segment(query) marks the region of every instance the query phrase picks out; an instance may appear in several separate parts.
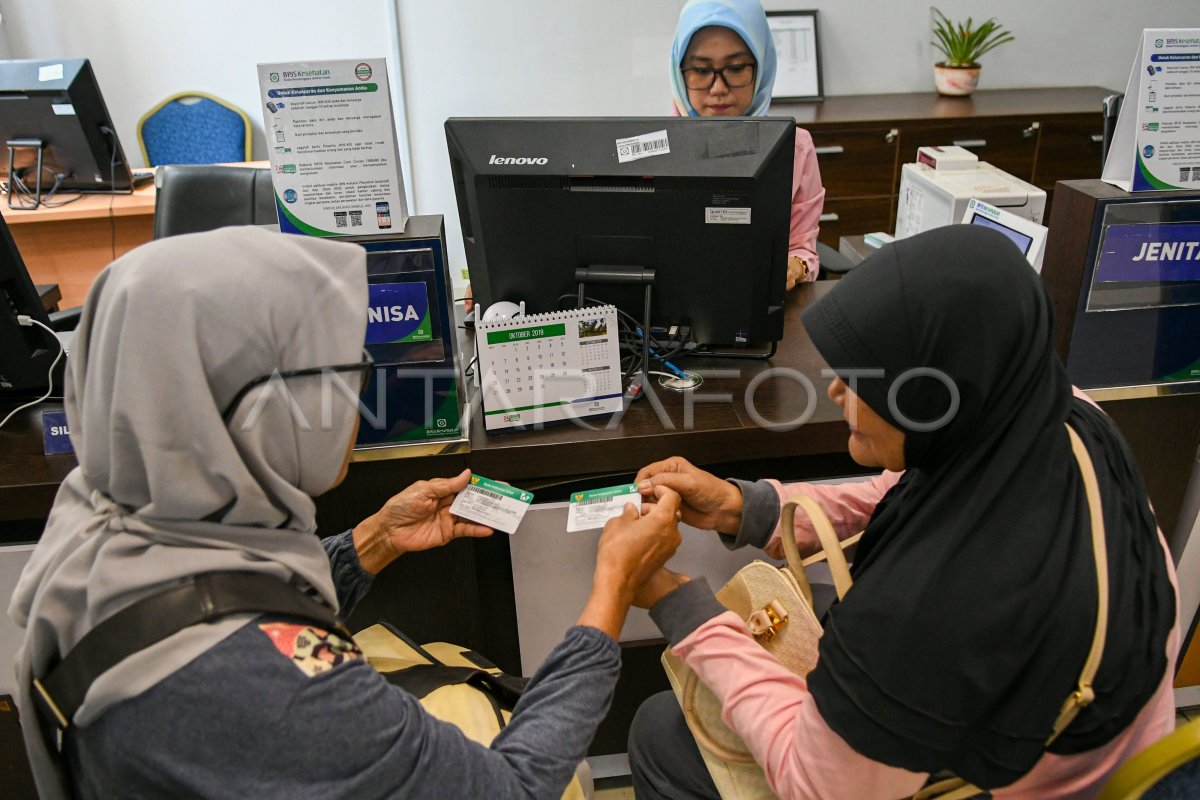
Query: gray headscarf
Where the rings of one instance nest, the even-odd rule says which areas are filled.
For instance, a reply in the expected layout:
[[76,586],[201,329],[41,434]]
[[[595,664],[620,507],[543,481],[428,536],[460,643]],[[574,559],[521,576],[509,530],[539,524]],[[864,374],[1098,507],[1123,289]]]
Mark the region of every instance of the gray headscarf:
[[[98,276],[89,294],[68,364],[65,403],[79,464],[62,484],[43,535],[19,581],[8,613],[26,632],[16,665],[25,740],[42,798],[66,796],[66,779],[47,753],[30,695],[31,682],[100,622],[135,601],[198,573],[233,570],[271,575],[294,584],[338,607],[327,558],[316,535],[313,496],[330,489],[340,471],[353,429],[356,403],[319,376],[288,379],[284,394],[277,379],[248,393],[227,426],[221,414],[240,389],[257,377],[280,371],[359,362],[365,335],[367,299],[364,252],[361,247],[244,227],[164,239],[142,246],[115,261]],[[252,614],[186,629],[120,663],[93,683],[74,721],[85,727],[114,704],[144,692],[241,627]],[[353,390],[359,376],[345,375]]]

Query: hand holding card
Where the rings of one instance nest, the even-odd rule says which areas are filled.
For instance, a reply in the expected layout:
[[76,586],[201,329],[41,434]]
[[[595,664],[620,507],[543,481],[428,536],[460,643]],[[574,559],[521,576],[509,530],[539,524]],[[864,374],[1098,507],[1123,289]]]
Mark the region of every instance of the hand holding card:
[[374,574],[400,555],[441,546],[456,538],[489,536],[493,531],[491,526],[455,519],[452,515],[451,500],[467,486],[471,473],[465,471],[454,478],[440,478],[416,482],[388,500],[380,510],[354,528],[353,539],[360,563],[366,571]]

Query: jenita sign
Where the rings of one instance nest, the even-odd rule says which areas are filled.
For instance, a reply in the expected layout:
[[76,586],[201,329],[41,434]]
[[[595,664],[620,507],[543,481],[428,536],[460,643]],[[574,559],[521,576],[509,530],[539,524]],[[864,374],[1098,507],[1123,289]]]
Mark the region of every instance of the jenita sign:
[[1200,189],[1200,28],[1184,29],[1147,29],[1143,31],[1102,175],[1103,180],[1126,191]]
[[1106,230],[1097,263],[1094,281],[1098,283],[1159,283],[1200,282],[1200,224],[1192,223],[1170,224],[1135,224],[1111,225]]
[[[1104,228],[1097,254],[1086,306],[1086,312],[1105,312],[1141,309],[1162,309],[1200,306],[1200,222],[1181,222],[1159,223],[1136,222],[1107,224]],[[1176,314],[1171,325],[1179,324],[1184,318]],[[1157,335],[1173,339],[1175,334],[1166,335],[1161,328]],[[1189,333],[1184,338],[1195,342],[1195,337]],[[1185,360],[1195,360],[1194,354]]]
[[262,110],[281,230],[322,237],[383,235],[403,232],[408,218],[385,60],[380,58],[258,65]]

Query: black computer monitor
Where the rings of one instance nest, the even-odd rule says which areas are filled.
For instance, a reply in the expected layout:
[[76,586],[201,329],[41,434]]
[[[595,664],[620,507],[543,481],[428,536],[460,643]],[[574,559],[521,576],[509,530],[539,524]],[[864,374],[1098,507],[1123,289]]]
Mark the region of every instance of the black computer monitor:
[[38,147],[30,145],[40,141],[42,164],[41,179],[43,195],[55,187],[58,193],[100,192],[127,192],[132,190],[132,174],[88,59],[0,60],[0,172],[10,184],[8,142],[26,142],[13,151],[13,171],[32,192],[36,183]]
[[50,321],[6,223],[0,216],[0,406],[4,401],[44,391],[48,385],[48,373],[60,350],[56,337],[39,326],[23,326],[18,323],[18,315],[25,315],[49,327]]
[[[654,327],[687,326],[697,344],[724,346],[776,342],[782,338],[795,134],[794,120],[766,118],[707,119],[665,118],[448,119],[445,128],[473,294],[484,307],[498,301],[525,301],[527,314],[574,306],[577,267],[649,268],[655,271],[651,319]],[[616,304],[639,320],[644,316],[641,286],[587,285],[587,297]]]

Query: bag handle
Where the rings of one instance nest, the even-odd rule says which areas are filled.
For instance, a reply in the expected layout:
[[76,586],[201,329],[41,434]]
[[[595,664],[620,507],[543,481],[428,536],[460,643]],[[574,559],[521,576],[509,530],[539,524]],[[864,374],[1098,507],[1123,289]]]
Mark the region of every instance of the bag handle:
[[733,764],[755,764],[754,758],[748,749],[736,750],[717,742],[708,730],[695,710],[695,700],[700,681],[695,671],[688,669],[682,692],[682,711],[698,744],[720,759]]
[[[844,542],[840,542],[826,513],[814,499],[805,495],[798,495],[781,509],[781,539],[789,569],[800,583],[805,564],[821,560],[817,557],[806,561],[801,559],[796,541],[794,529],[794,515],[797,507],[802,508],[808,515],[823,547],[823,557],[828,561],[839,600],[850,590],[852,581],[843,548],[858,541],[859,534]],[[812,600],[811,587],[804,576],[802,587],[811,606]]]
[[1078,681],[1077,688],[1065,701],[1054,726],[1053,733],[1047,741],[1047,747],[1070,725],[1080,711],[1094,700],[1093,681],[1099,667],[1106,640],[1109,598],[1108,570],[1105,529],[1099,487],[1092,460],[1079,436],[1070,426],[1066,425],[1074,454],[1083,478],[1091,521],[1093,552],[1098,582],[1096,624],[1091,647]]
[[[781,534],[788,571],[795,580],[810,607],[813,601],[811,585],[805,573],[805,565],[824,559],[829,561],[839,599],[848,591],[852,583],[848,565],[842,548],[858,542],[860,533],[840,543],[827,515],[817,502],[809,497],[801,495],[783,506],[781,513]],[[736,764],[754,764],[753,755],[747,750],[735,750],[716,741],[695,711],[695,700],[700,681],[694,670],[688,670],[682,691],[682,709],[695,738],[703,748],[722,760]],[[794,531],[794,515],[797,507],[801,507],[809,515],[823,547],[823,552],[806,560],[801,559]]]

